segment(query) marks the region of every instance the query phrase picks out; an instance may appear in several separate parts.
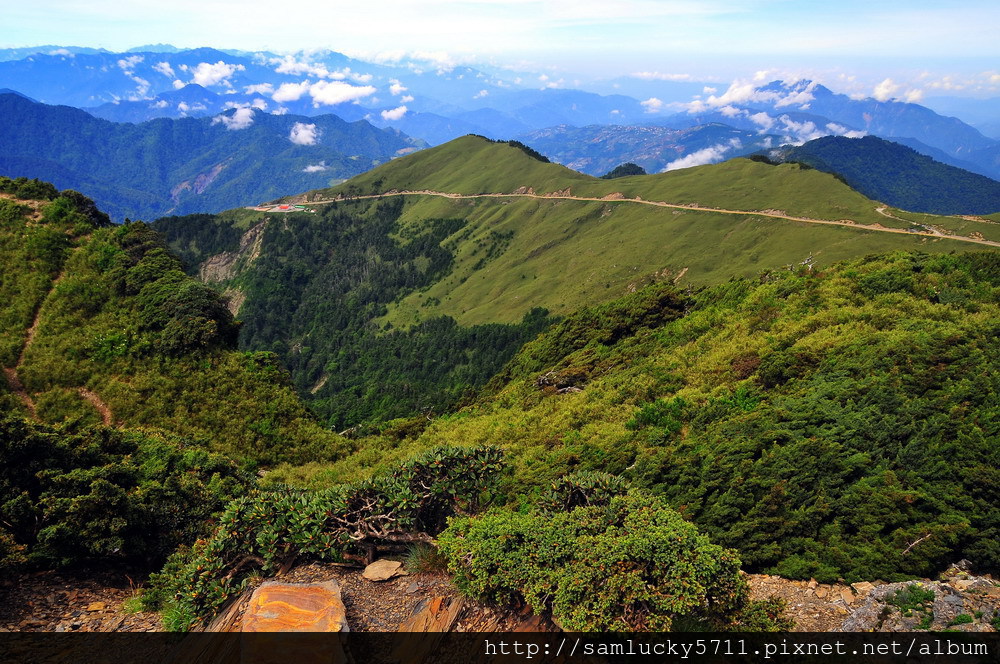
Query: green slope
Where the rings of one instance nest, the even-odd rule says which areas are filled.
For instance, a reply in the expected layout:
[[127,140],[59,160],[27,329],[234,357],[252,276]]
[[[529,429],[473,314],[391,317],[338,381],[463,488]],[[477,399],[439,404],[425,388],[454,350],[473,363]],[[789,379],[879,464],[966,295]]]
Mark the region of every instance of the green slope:
[[0,189],[10,192],[0,199],[0,256],[6,269],[0,292],[0,357],[6,376],[0,388],[0,401],[6,410],[47,423],[82,425],[101,423],[163,429],[194,439],[211,450],[266,463],[292,459],[331,458],[341,447],[341,439],[320,427],[295,394],[286,375],[269,353],[241,353],[234,348],[238,327],[217,293],[185,275],[160,236],[141,223],[114,227],[83,197],[49,189],[26,193],[4,177]]
[[525,504],[546,493],[552,480],[578,469],[611,472],[664,499],[718,542],[736,548],[752,570],[770,570],[797,578],[892,579],[928,575],[965,556],[983,571],[1000,569],[1000,531],[998,383],[998,256],[991,252],[935,256],[898,252],[838,264],[826,270],[780,271],[759,279],[730,281],[691,295],[665,285],[652,286],[610,303],[581,310],[526,346],[472,406],[413,430],[398,428],[364,442],[359,453],[334,465],[281,469],[270,479],[317,485],[362,476],[426,448],[449,443],[502,445],[517,468],[505,486],[509,501]]

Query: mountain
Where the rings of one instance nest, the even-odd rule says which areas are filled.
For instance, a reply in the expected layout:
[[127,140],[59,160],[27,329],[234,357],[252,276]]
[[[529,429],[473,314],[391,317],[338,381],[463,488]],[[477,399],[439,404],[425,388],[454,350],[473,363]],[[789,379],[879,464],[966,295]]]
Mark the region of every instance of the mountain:
[[184,437],[197,447],[266,464],[334,457],[340,439],[319,426],[292,391],[286,374],[268,353],[243,353],[234,347],[239,329],[221,295],[183,274],[180,261],[168,251],[162,237],[140,222],[116,227],[89,200],[75,192],[58,192],[50,185],[35,180],[0,178],[0,258],[6,269],[0,290],[0,359],[6,379],[0,383],[2,411],[48,425],[80,428],[99,424],[162,430]]
[[527,133],[517,138],[557,162],[575,170],[592,175],[601,175],[626,162],[636,163],[648,172],[659,172],[664,170],[716,162],[725,158],[745,155],[776,144],[776,135],[762,135],[756,131],[739,130],[724,124],[714,123],[694,126],[686,129],[672,129],[655,126],[590,125],[580,128],[564,125]]
[[[936,253],[983,246],[966,235],[980,232],[987,241],[1000,241],[995,225],[965,219],[876,211],[879,206],[828,174],[791,164],[773,166],[744,159],[661,174],[601,180],[543,160],[528,147],[471,136],[397,159],[338,186],[284,199],[302,206],[305,212],[238,210],[212,216],[168,217],[154,223],[196,275],[232,297],[242,324],[240,342],[243,349],[277,351],[300,393],[329,425],[338,429],[421,412],[440,412],[459,402],[466,386],[479,387],[530,337],[551,323],[551,315],[564,316],[587,304],[611,300],[648,282],[668,280],[696,287],[804,262],[819,266],[881,250],[906,248]],[[963,236],[952,240],[933,233],[931,224]]]
[[752,129],[755,125],[759,131],[783,136],[782,142],[798,144],[827,135],[859,136],[869,134],[890,140],[905,139],[916,149],[925,146],[944,152],[949,158],[969,162],[982,174],[1000,179],[1000,168],[989,157],[1000,142],[985,136],[973,127],[954,117],[945,117],[921,105],[890,99],[882,101],[873,98],[857,99],[836,93],[814,81],[801,80],[796,82],[773,81],[763,86],[733,85],[724,94],[689,103],[687,112],[661,118],[655,122],[668,126],[679,127],[708,122],[723,122],[742,129]]
[[870,198],[907,210],[937,214],[987,214],[1000,212],[1000,182],[935,161],[907,147],[871,136],[856,139],[830,136],[814,140],[797,147],[771,151],[770,156],[786,161],[798,161],[823,171],[840,175],[852,187]]
[[264,113],[254,108],[235,108],[211,118],[163,119],[137,124],[114,123],[98,119],[75,108],[34,103],[20,95],[0,94],[0,112],[6,120],[0,128],[0,175],[25,175],[53,181],[58,187],[75,189],[91,196],[117,220],[186,212],[215,211],[253,203],[339,180],[358,173],[420,145],[395,132],[377,129],[363,121],[348,123],[331,114],[312,118]]

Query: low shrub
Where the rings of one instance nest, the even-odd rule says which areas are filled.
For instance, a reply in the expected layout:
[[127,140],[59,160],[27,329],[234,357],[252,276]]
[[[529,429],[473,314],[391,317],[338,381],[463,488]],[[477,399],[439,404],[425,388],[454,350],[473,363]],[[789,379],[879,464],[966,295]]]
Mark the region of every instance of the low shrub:
[[455,519],[438,541],[460,590],[479,599],[505,603],[526,602],[536,614],[550,613],[554,621],[568,631],[669,631],[678,618],[717,630],[734,629],[776,630],[791,627],[781,616],[780,603],[751,603],[748,587],[740,572],[740,562],[735,552],[712,544],[691,524],[657,498],[634,492],[611,498],[607,505],[579,507],[557,514],[541,512],[520,513],[509,510],[494,510],[479,517]]

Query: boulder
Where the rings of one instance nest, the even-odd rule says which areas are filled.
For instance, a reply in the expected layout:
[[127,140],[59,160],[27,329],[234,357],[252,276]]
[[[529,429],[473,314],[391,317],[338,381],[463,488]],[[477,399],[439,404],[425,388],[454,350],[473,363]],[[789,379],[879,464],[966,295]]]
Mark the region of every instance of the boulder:
[[344,604],[341,597],[341,588],[337,582],[332,580],[320,583],[300,584],[265,582],[252,595],[242,621],[242,632],[349,632]]
[[385,581],[396,577],[408,575],[408,573],[402,566],[401,562],[384,559],[380,559],[368,565],[361,574],[366,579],[377,582]]

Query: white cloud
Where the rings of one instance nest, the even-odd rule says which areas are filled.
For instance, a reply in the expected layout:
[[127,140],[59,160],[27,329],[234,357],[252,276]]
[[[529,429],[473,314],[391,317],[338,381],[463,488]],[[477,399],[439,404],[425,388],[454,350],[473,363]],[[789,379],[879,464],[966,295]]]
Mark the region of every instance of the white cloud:
[[123,72],[130,73],[134,70],[135,66],[144,61],[144,56],[140,55],[132,55],[117,61],[117,65]]
[[127,77],[137,84],[136,93],[129,99],[136,100],[134,99],[145,97],[150,88],[150,83],[146,80],[134,73],[134,67],[144,61],[144,56],[140,55],[134,55],[118,60],[117,64],[123,73]]
[[717,162],[723,159],[726,153],[734,147],[728,143],[719,144],[702,149],[668,163],[662,172],[666,172],[686,168],[708,164]]
[[919,89],[911,89],[906,92],[904,96],[904,100],[909,103],[918,103],[923,100],[924,94],[923,90]]
[[831,133],[838,136],[842,136],[850,138],[860,138],[865,136],[867,132],[863,131],[849,130],[845,127],[836,123],[831,123],[826,124],[826,129]]
[[482,89],[473,96],[473,99],[479,99],[487,97],[489,95],[489,91],[485,89]]
[[774,126],[775,120],[765,112],[760,112],[748,116],[750,120],[761,127],[758,133],[765,133]]
[[309,124],[297,122],[293,126],[288,137],[291,142],[298,145],[315,145],[318,140],[319,132],[315,124]]
[[173,88],[177,90],[181,89],[181,88],[185,87],[186,84],[182,81],[178,79],[175,79],[172,84]]
[[201,111],[208,110],[204,104],[198,103],[190,105],[183,101],[178,103],[177,107],[181,114],[186,116],[189,111]]
[[754,81],[734,80],[723,94],[716,96],[714,88],[705,88],[704,92],[710,96],[704,100],[696,98],[687,105],[688,112],[692,114],[703,112],[711,108],[720,109],[752,103],[770,104],[777,108],[788,106],[798,106],[803,109],[808,108],[808,104],[815,99],[813,92],[818,83],[810,82],[804,85],[795,81],[785,83],[780,89],[763,89],[756,84],[760,81],[766,79],[770,72],[762,71],[755,75]]
[[317,107],[321,105],[334,105],[360,99],[374,94],[377,90],[372,86],[355,86],[339,81],[318,81],[310,86],[309,93],[313,100],[313,106]]
[[246,94],[264,94],[268,95],[273,94],[274,88],[272,84],[268,83],[262,83],[243,87]]
[[895,95],[899,91],[901,86],[893,82],[891,78],[886,78],[874,88],[872,96],[878,101],[883,102],[887,101]]
[[70,51],[64,48],[60,48],[48,52],[48,55],[53,56],[75,57],[75,55]]
[[381,111],[381,116],[384,121],[396,121],[402,118],[406,113],[408,109],[405,105],[403,105],[393,109]]
[[231,87],[231,83],[227,80],[238,71],[245,71],[245,66],[241,64],[228,64],[221,60],[215,63],[200,62],[196,67],[191,68],[186,65],[181,65],[180,69],[189,73],[192,75],[191,82],[205,87],[220,85],[227,87]]
[[404,92],[408,90],[408,88],[402,85],[401,82],[393,78],[390,82],[391,84],[389,88],[390,93],[395,96],[399,96]]
[[730,105],[726,105],[728,106],[724,106],[720,109],[720,113],[726,117],[733,118],[741,115],[746,112],[742,110]]
[[162,61],[157,63],[152,66],[153,70],[158,72],[171,79],[176,78],[176,74],[170,64],[166,61]]
[[288,113],[288,109],[285,107],[280,107],[271,112],[272,115],[278,115],[276,116],[284,115]]
[[302,97],[310,88],[311,83],[307,80],[300,83],[282,83],[277,90],[271,96],[272,100],[278,103],[283,103],[291,101],[296,101]]
[[287,55],[282,58],[273,58],[270,63],[278,65],[274,71],[280,74],[297,75],[306,74],[322,78],[328,76],[330,72],[321,64],[315,65],[305,61],[297,61],[293,55]]
[[212,125],[220,123],[224,125],[227,130],[240,130],[248,128],[253,124],[254,118],[254,109],[247,107],[237,108],[231,116],[221,114],[213,118]]
[[404,104],[414,101],[414,97],[411,95],[406,95],[400,98],[400,102]]
[[783,124],[782,131],[786,134],[784,138],[786,142],[796,145],[827,135],[823,130],[818,129],[813,121],[796,122],[786,115],[782,115],[778,120]]
[[693,77],[689,74],[663,73],[656,71],[645,71],[641,72],[635,72],[630,74],[630,77],[650,81],[654,80],[659,81],[691,81]]
[[313,164],[309,165],[302,169],[302,172],[307,173],[312,173],[325,171],[329,168],[325,163],[325,161],[322,161],[317,164]]
[[640,101],[640,105],[644,107],[647,113],[655,113],[660,112],[665,108],[666,104],[661,100],[655,97],[652,97],[644,101]]
[[160,100],[150,105],[150,108],[154,108],[159,109],[165,108],[170,104],[165,100]]
[[713,87],[705,86],[703,89],[703,94],[710,95],[714,94],[717,92],[717,88]]
[[267,109],[267,102],[260,98],[255,98],[250,102],[244,103],[231,101],[227,101],[224,105],[224,109],[239,108],[252,108],[257,110],[266,111]]

